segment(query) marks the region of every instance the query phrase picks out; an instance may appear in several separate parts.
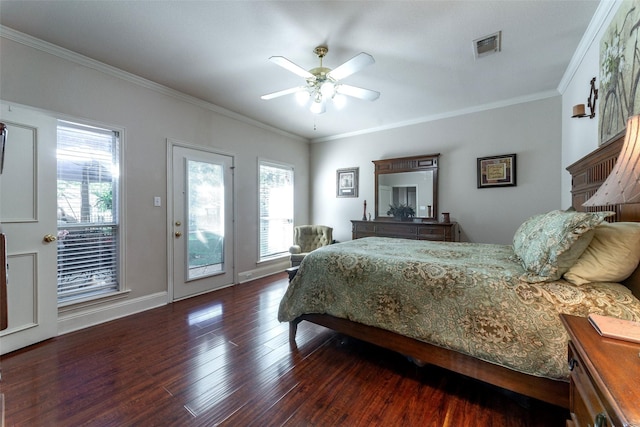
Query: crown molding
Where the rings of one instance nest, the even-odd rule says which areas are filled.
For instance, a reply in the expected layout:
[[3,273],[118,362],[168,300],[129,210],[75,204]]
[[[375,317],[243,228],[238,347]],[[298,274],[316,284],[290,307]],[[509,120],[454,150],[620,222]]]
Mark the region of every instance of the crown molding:
[[0,37],[10,40],[72,62],[106,74],[119,79],[171,97],[178,100],[183,101],[226,117],[269,131],[307,143],[308,139],[282,130],[226,109],[214,104],[175,90],[141,77],[53,44],[12,29],[8,27],[0,25]]
[[426,116],[406,121],[393,123],[388,125],[365,129],[348,133],[313,139],[309,142],[314,143],[326,142],[351,137],[379,132],[389,130],[426,123],[449,118],[501,108],[514,105],[536,101],[559,96],[559,94],[556,90],[552,90],[529,95],[476,106],[435,115]]
[[[617,10],[622,2],[622,0],[602,0],[599,4],[567,68],[558,86],[558,92],[563,95],[580,66],[587,52],[593,44],[608,18],[612,10]],[[596,70],[597,75],[600,70]]]

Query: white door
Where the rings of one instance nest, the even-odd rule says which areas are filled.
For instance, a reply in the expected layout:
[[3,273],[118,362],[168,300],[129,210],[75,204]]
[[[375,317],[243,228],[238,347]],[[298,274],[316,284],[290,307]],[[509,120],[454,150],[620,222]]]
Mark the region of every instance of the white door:
[[172,191],[171,209],[169,214],[171,246],[169,263],[172,267],[173,291],[173,301],[200,294],[233,284],[234,273],[233,244],[233,157],[178,145],[170,142],[172,165],[171,169]]
[[0,332],[0,354],[4,354],[57,335],[57,246],[54,240],[57,234],[56,211],[56,119],[40,113],[2,102],[0,106],[0,121],[6,124],[8,131],[6,140],[4,169],[0,179],[0,222],[7,239],[8,271],[7,301],[8,328]]

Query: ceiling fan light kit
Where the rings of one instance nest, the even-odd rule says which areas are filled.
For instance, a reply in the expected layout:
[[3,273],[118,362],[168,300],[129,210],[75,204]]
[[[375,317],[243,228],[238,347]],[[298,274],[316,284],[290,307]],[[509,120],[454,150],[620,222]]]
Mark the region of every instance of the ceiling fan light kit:
[[322,61],[329,49],[325,46],[318,46],[313,50],[320,60],[320,66],[308,71],[285,58],[280,56],[272,56],[269,60],[306,80],[306,85],[283,90],[261,96],[264,101],[291,94],[295,94],[297,101],[303,105],[309,104],[310,111],[315,114],[321,114],[325,112],[327,102],[331,100],[336,108],[342,108],[346,102],[344,95],[371,101],[376,100],[381,94],[376,91],[357,87],[341,83],[340,81],[367,66],[376,62],[372,56],[364,52],[360,53],[333,70],[323,66]]

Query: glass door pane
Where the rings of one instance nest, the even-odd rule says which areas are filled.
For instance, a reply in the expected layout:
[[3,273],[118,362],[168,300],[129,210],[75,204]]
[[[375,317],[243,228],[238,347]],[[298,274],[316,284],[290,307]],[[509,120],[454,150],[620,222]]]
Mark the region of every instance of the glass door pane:
[[186,205],[188,222],[187,258],[188,268],[187,280],[192,280],[224,272],[224,233],[225,227],[224,208],[225,204],[224,195],[224,170],[223,165],[201,161],[187,160],[187,201]]

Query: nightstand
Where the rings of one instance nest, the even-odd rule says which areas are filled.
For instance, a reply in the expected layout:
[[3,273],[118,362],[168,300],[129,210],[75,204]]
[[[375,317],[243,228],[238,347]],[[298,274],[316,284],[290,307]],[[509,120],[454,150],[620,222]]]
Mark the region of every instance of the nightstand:
[[640,426],[640,344],[620,340],[601,337],[585,318],[561,314],[561,319],[570,337],[568,353],[568,360],[570,371],[570,404],[571,420],[567,422],[567,426],[583,427]]

